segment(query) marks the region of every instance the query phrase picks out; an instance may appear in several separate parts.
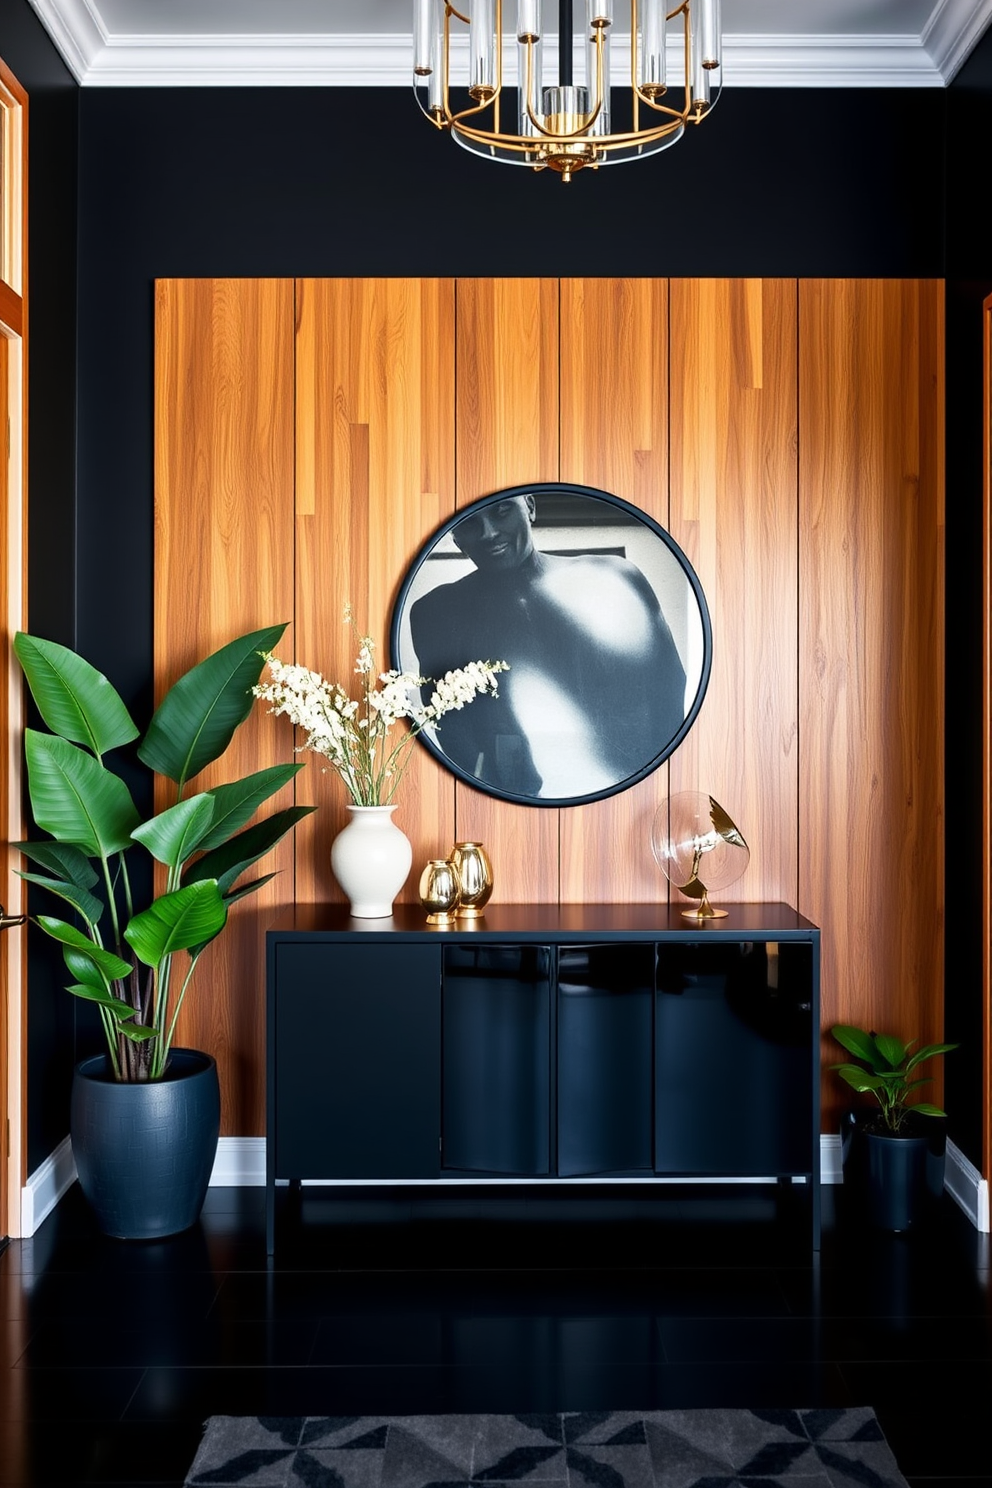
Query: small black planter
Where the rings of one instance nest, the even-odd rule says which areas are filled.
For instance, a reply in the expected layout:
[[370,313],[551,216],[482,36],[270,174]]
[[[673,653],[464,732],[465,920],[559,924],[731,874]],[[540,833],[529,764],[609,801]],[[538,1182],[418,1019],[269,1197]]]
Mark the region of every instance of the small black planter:
[[219,1083],[214,1059],[194,1050],[173,1049],[164,1079],[152,1083],[122,1084],[113,1080],[105,1054],[82,1061],[76,1068],[72,1088],[70,1126],[73,1152],[80,1184],[104,1234],[127,1239],[152,1239],[178,1233],[196,1222],[203,1204],[218,1144],[220,1115]]
[[845,1184],[852,1184],[868,1221],[877,1228],[898,1232],[915,1230],[933,1216],[943,1190],[946,1146],[946,1120],[936,1117],[908,1118],[902,1135],[896,1136],[872,1131],[873,1112],[847,1112],[841,1122],[842,1160]]

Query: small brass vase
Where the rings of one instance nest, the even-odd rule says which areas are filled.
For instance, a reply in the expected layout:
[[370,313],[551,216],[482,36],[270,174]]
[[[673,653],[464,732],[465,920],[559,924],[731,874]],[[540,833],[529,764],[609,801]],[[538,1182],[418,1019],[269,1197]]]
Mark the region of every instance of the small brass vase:
[[455,922],[459,896],[459,880],[449,860],[429,860],[420,876],[419,893],[421,905],[427,910],[427,923],[433,925],[449,925]]
[[493,868],[481,843],[463,842],[455,844],[449,857],[459,888],[457,918],[470,920],[482,917],[493,890]]

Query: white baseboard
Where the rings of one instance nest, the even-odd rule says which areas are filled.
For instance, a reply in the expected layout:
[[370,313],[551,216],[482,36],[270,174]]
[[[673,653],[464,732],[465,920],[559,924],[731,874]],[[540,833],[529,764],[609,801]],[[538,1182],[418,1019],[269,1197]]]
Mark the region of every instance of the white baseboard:
[[[47,1160],[33,1173],[22,1191],[21,1214],[23,1237],[32,1236],[77,1176],[69,1141],[67,1137]],[[221,1137],[210,1181],[212,1187],[257,1187],[265,1184],[265,1139],[261,1137]],[[989,1185],[955,1144],[948,1141],[945,1187],[978,1230],[986,1234],[990,1227]],[[825,1185],[842,1183],[840,1136],[836,1134],[820,1134],[821,1182]],[[438,1180],[425,1180],[425,1186],[436,1185]]]
[[28,1238],[33,1236],[44,1220],[52,1211],[76,1178],[76,1170],[70,1140],[67,1136],[54,1151],[29,1177],[21,1192],[21,1237]]
[[820,1146],[821,1184],[842,1184],[843,1176],[841,1161],[841,1139],[839,1134],[829,1134],[821,1133]]
[[948,1140],[946,1149],[945,1188],[979,1232],[990,1233],[989,1183],[952,1141]]
[[210,1187],[235,1187],[264,1186],[266,1178],[266,1141],[264,1137],[221,1137],[210,1179]]

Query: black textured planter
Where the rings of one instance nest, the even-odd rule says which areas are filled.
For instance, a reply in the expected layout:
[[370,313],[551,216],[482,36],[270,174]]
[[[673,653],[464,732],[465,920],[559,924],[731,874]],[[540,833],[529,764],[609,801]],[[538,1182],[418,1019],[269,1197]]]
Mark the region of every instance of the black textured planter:
[[214,1058],[195,1050],[173,1049],[164,1079],[151,1083],[123,1084],[112,1080],[106,1055],[83,1060],[75,1069],[72,1089],[70,1127],[73,1154],[81,1187],[104,1234],[127,1239],[153,1239],[177,1233],[195,1224],[203,1204],[218,1144],[220,1113],[219,1083]]
[[843,1179],[854,1187],[869,1222],[877,1228],[898,1232],[912,1231],[932,1217],[943,1190],[946,1146],[946,1120],[935,1117],[920,1117],[900,1136],[880,1134],[868,1129],[873,1112],[848,1112],[841,1121]]

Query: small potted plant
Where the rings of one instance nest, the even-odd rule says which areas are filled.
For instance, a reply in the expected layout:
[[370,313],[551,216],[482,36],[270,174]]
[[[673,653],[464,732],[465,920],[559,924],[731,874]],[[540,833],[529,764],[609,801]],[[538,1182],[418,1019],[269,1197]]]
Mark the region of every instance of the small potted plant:
[[243,635],[191,669],[164,695],[137,748],[137,760],[149,774],[174,782],[174,800],[143,820],[127,786],[135,765],[124,752],[141,734],[111,682],[75,652],[50,641],[19,632],[13,647],[47,731],[26,729],[25,750],[32,815],[45,837],[18,845],[33,867],[20,875],[68,905],[69,918],[38,914],[34,922],[61,947],[72,994],[95,1005],[102,1023],[106,1052],[77,1064],[72,1089],[70,1132],[79,1181],[103,1232],[123,1238],[154,1238],[178,1232],[196,1221],[206,1192],[219,1134],[219,1091],[215,1061],[207,1052],[174,1048],[176,1020],[203,951],[225,928],[230,904],[264,884],[271,874],[242,883],[243,875],[313,808],[289,806],[255,822],[255,812],[303,767],[297,764],[273,766],[233,782],[190,794],[188,783],[222,754],[253,706],[253,691],[268,652],[286,629],[280,625]]
[[944,1111],[932,1104],[912,1097],[932,1080],[917,1073],[923,1063],[958,1047],[949,1043],[931,1044],[914,1050],[915,1039],[907,1045],[893,1035],[872,1033],[848,1025],[835,1025],[831,1031],[835,1040],[861,1063],[842,1062],[830,1066],[855,1091],[873,1095],[878,1108],[848,1112],[842,1124],[842,1157],[845,1174],[865,1193],[869,1216],[877,1227],[901,1232],[917,1227],[943,1189],[946,1135]]

